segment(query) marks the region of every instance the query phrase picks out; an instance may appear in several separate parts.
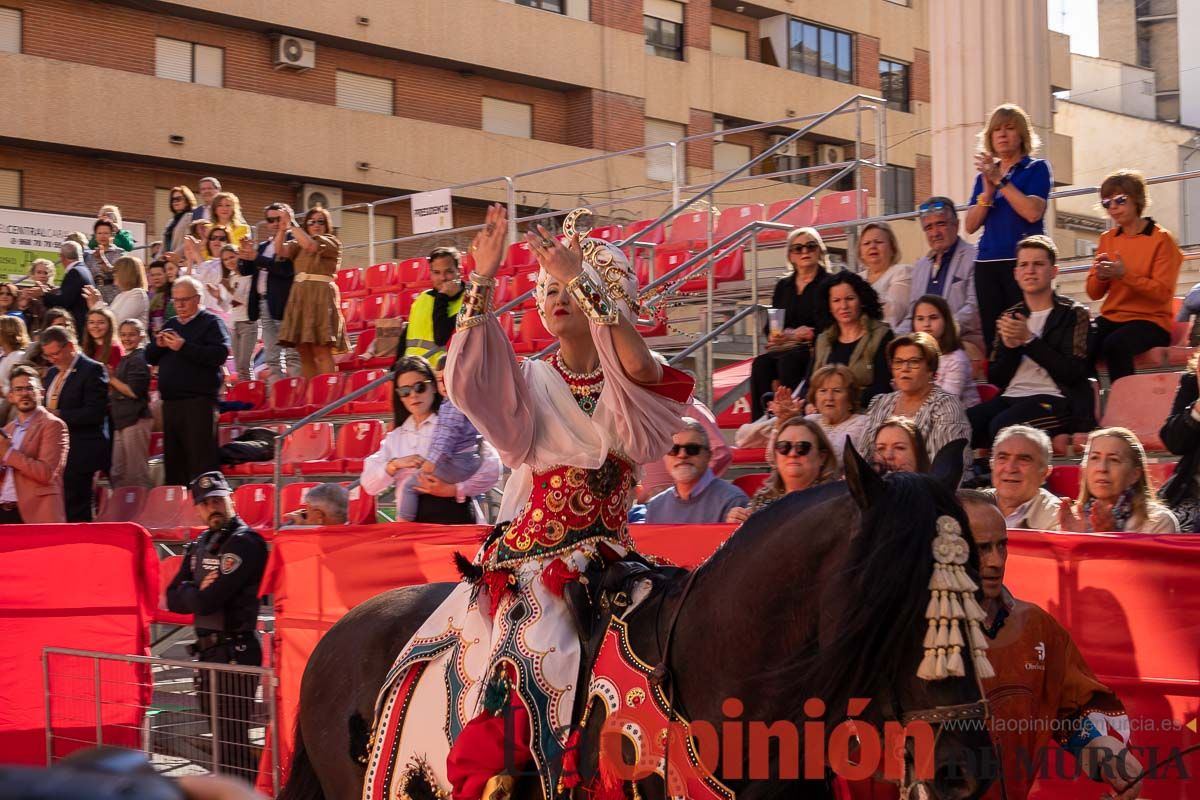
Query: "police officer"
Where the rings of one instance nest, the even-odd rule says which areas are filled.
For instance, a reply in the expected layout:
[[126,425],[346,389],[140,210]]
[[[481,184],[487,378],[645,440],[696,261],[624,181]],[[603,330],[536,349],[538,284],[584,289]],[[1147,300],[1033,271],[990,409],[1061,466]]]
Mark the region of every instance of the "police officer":
[[[199,516],[208,529],[188,546],[181,569],[166,591],[168,609],[177,613],[193,614],[197,638],[190,649],[200,662],[262,666],[262,651],[256,632],[260,585],[268,553],[263,538],[238,518],[231,498],[232,490],[220,471],[212,471],[199,475],[191,484],[192,497]],[[219,770],[253,781],[257,771],[257,757],[248,740],[258,676],[202,670],[196,680],[203,714],[211,716],[209,676],[215,677],[218,726],[213,735],[217,738]]]

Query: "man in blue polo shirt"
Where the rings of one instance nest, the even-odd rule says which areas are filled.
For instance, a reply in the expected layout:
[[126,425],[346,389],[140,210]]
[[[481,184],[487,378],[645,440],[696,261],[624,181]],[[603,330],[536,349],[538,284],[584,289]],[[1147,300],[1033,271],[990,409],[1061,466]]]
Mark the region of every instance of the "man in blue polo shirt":
[[749,499],[743,491],[731,483],[717,477],[709,468],[711,454],[707,432],[699,422],[691,418],[684,418],[684,429],[673,435],[673,447],[662,460],[674,482],[672,486],[647,501],[645,523],[685,523],[700,524],[724,522],[730,509],[748,505]]

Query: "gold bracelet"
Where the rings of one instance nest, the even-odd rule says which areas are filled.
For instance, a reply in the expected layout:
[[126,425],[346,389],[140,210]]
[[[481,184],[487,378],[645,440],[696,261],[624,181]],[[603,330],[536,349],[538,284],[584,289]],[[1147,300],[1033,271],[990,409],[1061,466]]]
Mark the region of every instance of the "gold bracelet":
[[460,331],[483,324],[492,312],[492,299],[496,281],[492,278],[476,274],[472,274],[469,288],[465,291],[460,309],[457,318],[456,329]]
[[982,207],[991,207],[992,205],[991,201],[980,198],[977,198],[975,205]]
[[592,277],[585,271],[566,284],[566,289],[591,321],[599,325],[612,326],[617,324],[619,316],[616,306],[608,295]]

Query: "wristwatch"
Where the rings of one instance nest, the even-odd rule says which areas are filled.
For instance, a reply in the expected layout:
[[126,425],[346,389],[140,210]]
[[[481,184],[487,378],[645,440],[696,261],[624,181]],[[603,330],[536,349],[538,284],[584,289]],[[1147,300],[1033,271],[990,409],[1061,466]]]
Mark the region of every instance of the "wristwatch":
[[1003,188],[1011,183],[1011,176],[1007,175],[1003,176],[997,184],[997,190],[1002,190]]

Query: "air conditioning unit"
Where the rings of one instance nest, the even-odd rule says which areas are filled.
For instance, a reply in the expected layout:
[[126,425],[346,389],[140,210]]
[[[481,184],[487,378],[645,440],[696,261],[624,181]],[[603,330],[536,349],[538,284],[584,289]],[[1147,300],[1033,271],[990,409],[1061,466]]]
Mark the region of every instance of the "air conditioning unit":
[[825,144],[820,144],[818,147],[818,162],[821,164],[835,164],[845,161],[845,147]]
[[276,69],[282,69],[307,70],[315,67],[315,41],[288,35],[280,35],[274,39],[273,63]]
[[[304,184],[301,192],[302,202],[298,214],[319,205],[326,209],[332,209],[343,205],[342,188],[311,184]],[[340,228],[342,224],[342,215],[340,211],[330,211],[334,227]]]
[[[798,140],[794,140],[779,149],[774,151],[774,155],[778,157],[794,157],[798,155]],[[778,134],[769,137],[769,142],[770,146],[774,146],[787,139],[789,135]]]

